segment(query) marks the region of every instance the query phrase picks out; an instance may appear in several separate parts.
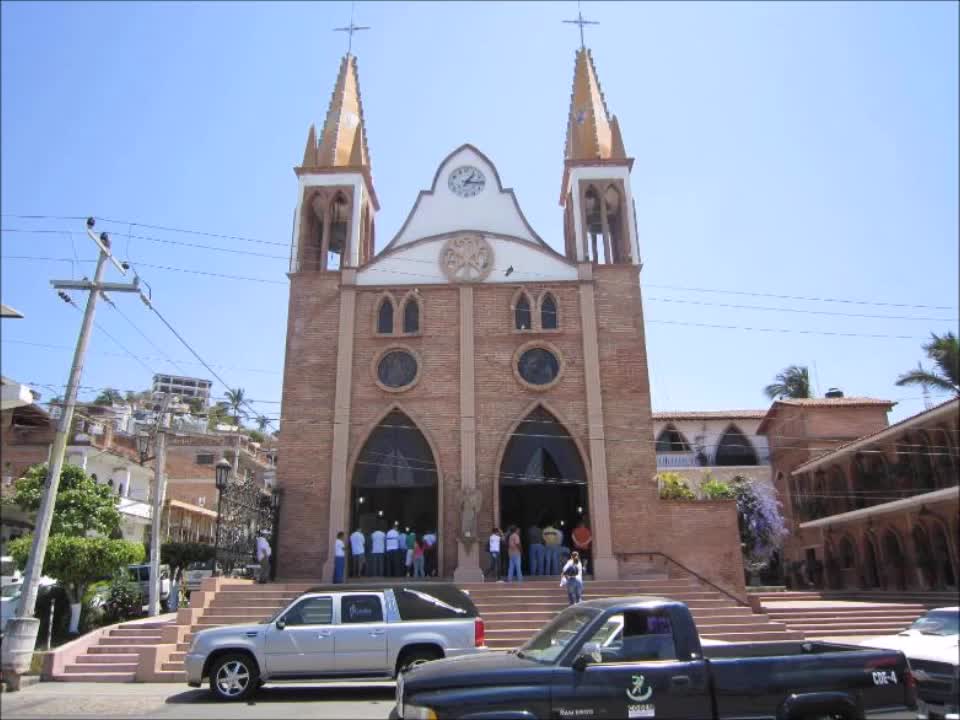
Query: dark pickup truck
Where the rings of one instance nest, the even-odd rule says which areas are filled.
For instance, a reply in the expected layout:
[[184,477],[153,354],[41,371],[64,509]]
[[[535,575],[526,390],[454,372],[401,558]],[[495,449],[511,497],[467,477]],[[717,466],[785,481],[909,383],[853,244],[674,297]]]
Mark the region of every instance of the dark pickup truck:
[[904,713],[916,707],[915,685],[902,652],[816,642],[747,643],[711,646],[703,649],[691,614],[685,604],[657,597],[628,597],[587,601],[564,610],[520,649],[432,662],[405,673],[398,679],[396,716],[406,720],[467,719],[506,720],[614,718],[774,718],[778,720],[858,720],[865,717],[913,717]]

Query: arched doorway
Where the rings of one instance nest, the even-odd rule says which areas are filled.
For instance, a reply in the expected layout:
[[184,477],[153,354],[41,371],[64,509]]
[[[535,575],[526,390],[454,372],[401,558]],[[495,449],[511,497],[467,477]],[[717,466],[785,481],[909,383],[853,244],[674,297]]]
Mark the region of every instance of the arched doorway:
[[933,556],[937,562],[939,586],[953,589],[957,587],[957,581],[946,533],[943,525],[939,522],[933,522],[931,526],[931,543]]
[[864,559],[862,571],[862,584],[865,589],[872,589],[880,587],[880,577],[876,551],[872,537],[867,536],[864,541]]
[[937,585],[937,571],[927,533],[924,527],[920,525],[914,525],[912,532],[912,538],[917,569],[922,589],[931,589]]
[[839,546],[840,563],[842,578],[842,587],[846,589],[856,588],[856,567],[857,565],[855,545],[847,535],[841,538]]
[[[499,503],[501,527],[517,526],[525,530],[534,524],[553,523],[564,532],[564,542],[569,544],[570,533],[579,521],[588,515],[588,491],[585,467],[576,444],[564,426],[542,406],[537,406],[515,429],[505,449],[499,472]],[[528,557],[524,557],[525,572]]]
[[735,425],[730,425],[721,437],[716,450],[715,462],[716,466],[754,466],[758,464],[757,456],[752,443]]
[[884,560],[884,589],[894,589],[901,590],[905,589],[906,581],[905,558],[900,540],[892,530],[888,530],[883,536],[882,549]]
[[438,473],[433,453],[426,438],[409,416],[396,408],[385,416],[370,433],[354,464],[351,492],[351,519],[347,534],[359,526],[367,537],[368,552],[370,548],[370,534],[377,529],[385,530],[396,522],[402,531],[408,528],[419,535],[438,531]]

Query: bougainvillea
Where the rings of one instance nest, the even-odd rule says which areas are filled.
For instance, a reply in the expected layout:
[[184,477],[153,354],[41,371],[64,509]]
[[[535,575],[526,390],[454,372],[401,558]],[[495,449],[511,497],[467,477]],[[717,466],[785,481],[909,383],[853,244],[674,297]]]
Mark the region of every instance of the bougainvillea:
[[781,504],[777,498],[776,491],[770,484],[758,482],[742,476],[736,476],[731,483],[737,503],[739,527],[745,564],[750,571],[758,571],[768,566],[774,553],[781,547],[783,539],[787,532],[781,511]]

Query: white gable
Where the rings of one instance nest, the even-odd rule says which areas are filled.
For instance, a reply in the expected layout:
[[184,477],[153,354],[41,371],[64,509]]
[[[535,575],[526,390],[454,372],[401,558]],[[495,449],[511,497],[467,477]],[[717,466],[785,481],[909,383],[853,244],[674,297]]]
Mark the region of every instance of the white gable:
[[[515,237],[539,244],[544,243],[529,226],[518,206],[513,192],[502,188],[495,167],[484,155],[470,145],[464,145],[447,157],[438,170],[431,189],[420,193],[414,207],[402,228],[386,248],[391,249],[425,238],[456,231],[467,230]],[[463,166],[471,166],[480,170],[486,180],[483,189],[477,194],[470,197],[460,197],[451,190],[448,184],[451,172]]]
[[[556,254],[531,244],[508,238],[483,235],[493,252],[492,269],[480,283],[512,283],[577,280],[577,267]],[[441,266],[440,256],[447,238],[438,238],[394,248],[371,263],[359,269],[356,278],[356,283],[360,286],[445,284],[449,282]],[[510,275],[506,275],[507,269],[512,267]]]

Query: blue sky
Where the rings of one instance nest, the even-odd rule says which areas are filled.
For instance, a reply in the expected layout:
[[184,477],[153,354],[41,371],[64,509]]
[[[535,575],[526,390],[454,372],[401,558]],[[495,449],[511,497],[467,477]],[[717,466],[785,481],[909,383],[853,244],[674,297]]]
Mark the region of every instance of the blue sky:
[[[589,3],[583,13],[602,24],[587,31],[608,105],[619,118],[633,170],[654,410],[766,407],[762,388],[786,364],[808,364],[819,388],[900,400],[892,420],[923,409],[919,389],[894,387],[895,376],[924,359],[920,346],[931,331],[956,330],[958,287],[958,5],[954,3]],[[116,253],[138,264],[159,308],[231,386],[242,386],[268,416],[279,414],[287,310],[286,263],[296,185],[294,174],[310,122],[321,124],[347,38],[329,29],[349,22],[350,3],[49,3],[2,3],[2,300],[27,316],[2,324],[2,374],[37,385],[47,399],[65,382],[81,316],[58,299],[48,280],[92,273],[93,265],[32,258],[95,258],[81,221],[54,218],[95,215],[113,236]],[[356,22],[373,27],[355,38],[374,177],[380,201],[378,248],[391,238],[446,153],[468,141],[490,156],[539,235],[562,250],[559,183],[577,32],[560,20],[576,16],[576,4],[568,3],[357,3]],[[83,385],[146,389],[152,370],[209,375],[133,296],[113,298],[127,318],[101,303],[97,322],[143,362],[134,361],[103,332],[94,332]],[[675,324],[669,322],[784,329],[776,333]],[[171,268],[263,279],[254,283],[166,269]],[[764,294],[867,301],[863,304],[776,298]],[[808,331],[908,337],[848,337],[801,333]],[[196,248],[157,240],[200,244],[261,255]],[[191,235],[142,225],[200,230],[213,235]],[[897,316],[865,319],[825,313]]]

